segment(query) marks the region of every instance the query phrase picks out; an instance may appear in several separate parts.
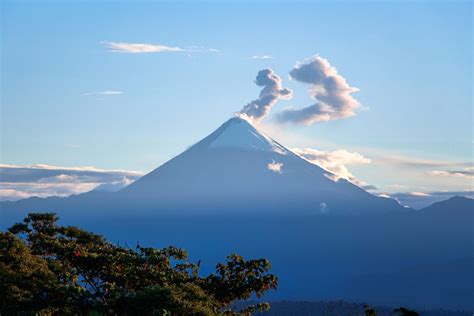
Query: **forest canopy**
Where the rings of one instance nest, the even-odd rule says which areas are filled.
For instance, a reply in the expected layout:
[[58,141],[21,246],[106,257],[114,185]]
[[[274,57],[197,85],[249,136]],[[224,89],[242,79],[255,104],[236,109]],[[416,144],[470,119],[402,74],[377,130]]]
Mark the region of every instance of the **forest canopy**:
[[277,288],[277,277],[269,272],[271,265],[267,259],[247,260],[236,254],[229,255],[224,263],[217,264],[215,273],[204,277],[199,274],[200,263],[188,262],[186,250],[173,247],[161,249],[137,246],[133,249],[108,242],[104,237],[73,226],[62,226],[58,224],[59,218],[53,213],[30,213],[22,222],[14,225],[7,232],[0,232],[0,314],[24,313],[61,314],[74,314],[169,315],[249,315],[256,311],[266,311],[269,307],[269,303],[257,303],[238,310],[232,307],[234,302],[246,300],[254,296],[259,298],[269,290]]

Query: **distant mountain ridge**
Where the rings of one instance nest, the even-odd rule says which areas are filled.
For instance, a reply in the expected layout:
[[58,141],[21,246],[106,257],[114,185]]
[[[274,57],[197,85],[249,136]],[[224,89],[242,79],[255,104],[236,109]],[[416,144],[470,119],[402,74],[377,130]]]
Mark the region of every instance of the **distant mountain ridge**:
[[421,209],[420,211],[430,212],[434,213],[435,212],[442,212],[447,210],[451,210],[452,212],[463,211],[472,211],[474,216],[474,199],[469,198],[461,196],[455,196],[448,199],[438,202],[434,203],[427,207]]

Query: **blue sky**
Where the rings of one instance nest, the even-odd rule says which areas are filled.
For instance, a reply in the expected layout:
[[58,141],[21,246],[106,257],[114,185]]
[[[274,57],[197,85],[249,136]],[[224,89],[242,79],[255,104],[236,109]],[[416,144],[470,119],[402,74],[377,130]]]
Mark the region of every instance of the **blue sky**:
[[[274,1],[252,2],[231,2],[71,1],[2,1],[2,53],[1,163],[11,165],[43,164],[68,167],[91,166],[102,169],[150,171],[208,134],[250,101],[257,98],[260,89],[252,82],[260,69],[271,68],[294,93],[293,99],[279,101],[260,124],[262,129],[288,147],[312,148],[324,151],[344,150],[361,154],[372,162],[347,166],[356,177],[379,188],[378,192],[472,190],[473,128],[472,95],[472,3],[459,1],[413,2],[290,2]],[[288,107],[303,107],[315,102],[308,95],[308,86],[287,78],[295,63],[317,54],[327,59],[352,86],[361,89],[352,95],[361,103],[361,109],[352,117],[307,125],[280,125],[275,122],[274,114]],[[111,52],[107,42],[142,43],[183,48],[178,52],[133,53]],[[117,91],[121,94],[103,94],[104,91]],[[273,57],[266,59],[250,57],[265,55]]]

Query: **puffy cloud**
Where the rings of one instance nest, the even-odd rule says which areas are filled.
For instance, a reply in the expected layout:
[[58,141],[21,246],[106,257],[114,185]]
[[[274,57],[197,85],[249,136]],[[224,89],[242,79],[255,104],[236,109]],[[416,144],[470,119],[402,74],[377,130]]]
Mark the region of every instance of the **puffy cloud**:
[[281,78],[270,69],[263,69],[258,72],[255,82],[258,86],[263,87],[261,91],[258,99],[252,101],[245,106],[243,108],[240,112],[255,121],[259,121],[266,116],[279,99],[291,99],[292,95],[292,90],[286,88],[282,88]]
[[68,196],[72,194],[77,194],[93,190],[102,190],[111,191],[118,190],[131,183],[143,175],[141,172],[120,170],[105,170],[92,167],[74,167],[70,168],[46,165],[26,165],[24,166],[0,164],[0,200],[16,200],[34,196],[44,197],[53,196]]
[[281,169],[283,165],[282,163],[277,163],[279,162],[272,161],[272,163],[269,163],[267,166],[268,170],[273,171],[273,172],[281,174],[282,173]]
[[276,116],[280,122],[302,123],[308,125],[316,122],[340,119],[352,116],[356,114],[356,110],[360,107],[360,104],[351,94],[360,90],[350,86],[346,81],[327,60],[319,56],[315,56],[297,64],[290,72],[291,79],[300,82],[310,84],[310,91],[311,97],[315,99],[316,103],[306,107],[298,109],[285,109]]
[[[360,164],[369,164],[371,160],[358,153],[345,150],[328,151],[324,151],[308,148],[303,149],[293,148],[292,151],[310,162],[315,164],[325,169],[334,175],[333,179],[336,180],[343,178],[362,186],[367,186],[362,181],[357,180],[355,176],[348,170],[347,165]],[[371,190],[376,187],[370,186]]]

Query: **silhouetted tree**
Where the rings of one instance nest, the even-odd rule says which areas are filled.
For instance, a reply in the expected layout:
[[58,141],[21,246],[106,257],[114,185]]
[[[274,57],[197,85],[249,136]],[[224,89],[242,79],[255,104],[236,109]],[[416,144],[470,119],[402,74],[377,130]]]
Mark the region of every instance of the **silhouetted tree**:
[[416,312],[403,307],[398,307],[400,308],[394,309],[394,313],[401,314],[399,315],[406,316],[418,316],[420,315]]
[[31,213],[20,223],[13,225],[8,232],[0,232],[0,313],[10,314],[16,313],[83,314],[94,312],[102,314],[127,315],[249,315],[255,311],[263,311],[269,308],[268,303],[257,303],[237,312],[229,307],[235,301],[248,299],[254,294],[260,298],[266,291],[277,288],[277,277],[268,273],[271,264],[265,259],[247,260],[236,254],[228,256],[226,262],[218,264],[215,273],[205,277],[199,276],[199,265],[187,261],[187,254],[184,250],[173,247],[158,249],[138,246],[134,249],[119,246],[106,241],[102,236],[71,226],[66,227],[57,225],[58,217],[52,213]]
[[367,304],[365,304],[364,307],[365,316],[377,316],[377,313],[375,309],[369,305]]

